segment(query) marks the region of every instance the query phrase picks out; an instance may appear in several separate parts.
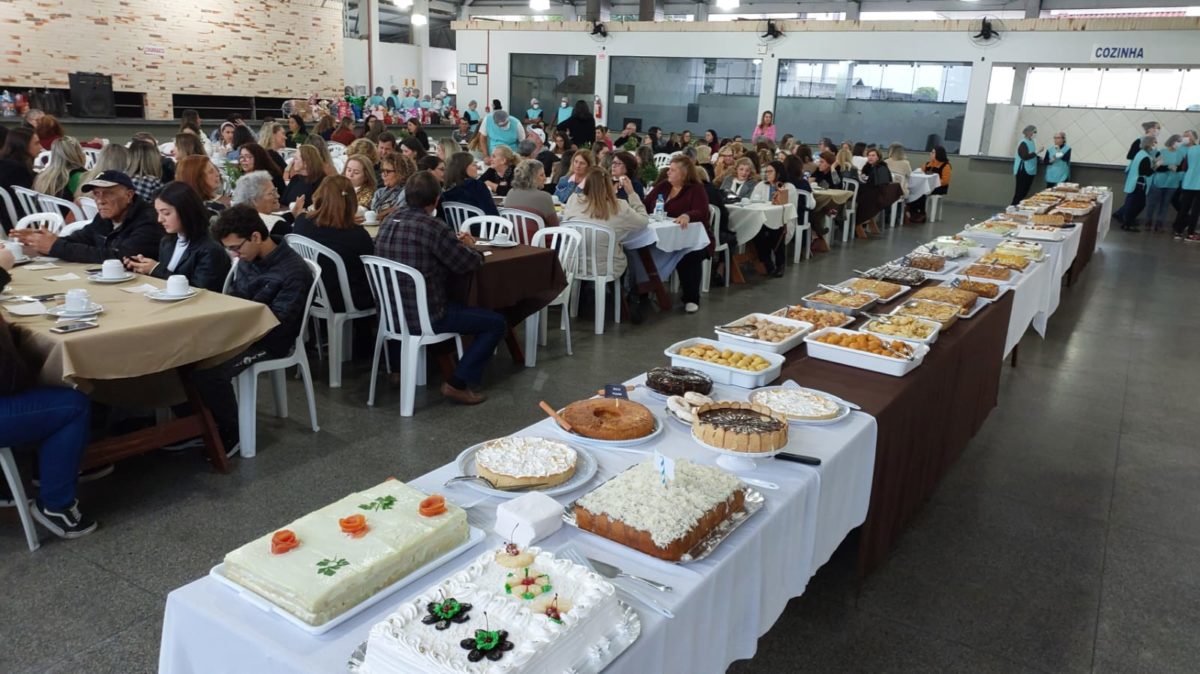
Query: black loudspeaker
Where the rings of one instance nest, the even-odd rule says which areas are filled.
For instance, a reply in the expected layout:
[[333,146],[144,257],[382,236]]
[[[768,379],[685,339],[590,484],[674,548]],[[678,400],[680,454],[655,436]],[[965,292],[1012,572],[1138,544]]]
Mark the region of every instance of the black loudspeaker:
[[699,123],[699,116],[700,106],[697,104],[687,104],[686,121],[689,123]]
[[72,116],[80,118],[88,117],[101,118],[110,118],[115,117],[115,105],[111,76],[94,73],[70,73],[69,78]]

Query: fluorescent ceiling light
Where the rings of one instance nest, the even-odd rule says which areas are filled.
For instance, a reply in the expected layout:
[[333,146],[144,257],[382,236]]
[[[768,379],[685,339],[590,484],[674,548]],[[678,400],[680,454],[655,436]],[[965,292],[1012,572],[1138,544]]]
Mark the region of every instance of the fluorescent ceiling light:
[[406,9],[411,8],[413,4],[413,0],[397,0],[396,3],[397,6],[402,9]]
[[417,26],[423,26],[428,23],[428,19],[426,15],[414,12],[411,16],[411,21],[412,25]]
[[740,4],[739,0],[716,0],[716,6],[720,9],[726,10],[737,9]]
[[546,11],[550,9],[550,0],[530,0],[529,6],[532,10],[539,11]]

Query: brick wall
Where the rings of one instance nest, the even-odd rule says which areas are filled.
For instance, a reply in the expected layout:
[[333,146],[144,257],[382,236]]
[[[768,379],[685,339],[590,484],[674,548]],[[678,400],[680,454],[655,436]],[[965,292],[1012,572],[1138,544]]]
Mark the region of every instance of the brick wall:
[[343,87],[342,3],[336,0],[30,0],[0,1],[0,85],[67,87],[70,72],[97,72],[112,75],[114,90],[145,92],[147,118],[168,119],[174,116],[170,98],[176,93],[213,95],[303,97],[316,90],[330,95]]

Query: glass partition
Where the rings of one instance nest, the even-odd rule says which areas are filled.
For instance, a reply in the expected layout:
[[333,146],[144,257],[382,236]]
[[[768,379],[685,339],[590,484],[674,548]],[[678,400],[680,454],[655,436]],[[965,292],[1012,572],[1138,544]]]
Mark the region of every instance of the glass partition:
[[668,131],[692,130],[694,136],[701,137],[705,129],[715,129],[722,138],[738,134],[748,136],[756,123],[762,62],[757,59],[723,59],[652,57],[612,57],[610,71],[610,103],[609,126],[619,128],[629,121],[636,121],[642,131],[656,125]]
[[595,56],[547,54],[511,54],[510,67],[510,101],[505,102],[508,109],[523,119],[532,99],[538,98],[541,109],[550,114],[542,116],[544,121],[553,124],[560,100],[565,95],[572,106],[576,100],[585,100],[590,110],[595,92]]

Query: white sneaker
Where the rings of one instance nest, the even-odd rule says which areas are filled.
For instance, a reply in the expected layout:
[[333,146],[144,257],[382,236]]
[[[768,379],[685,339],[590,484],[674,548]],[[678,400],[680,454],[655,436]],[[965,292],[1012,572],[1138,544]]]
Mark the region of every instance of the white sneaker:
[[689,314],[695,313],[699,310],[699,305],[692,302],[687,302],[684,307],[685,312]]

